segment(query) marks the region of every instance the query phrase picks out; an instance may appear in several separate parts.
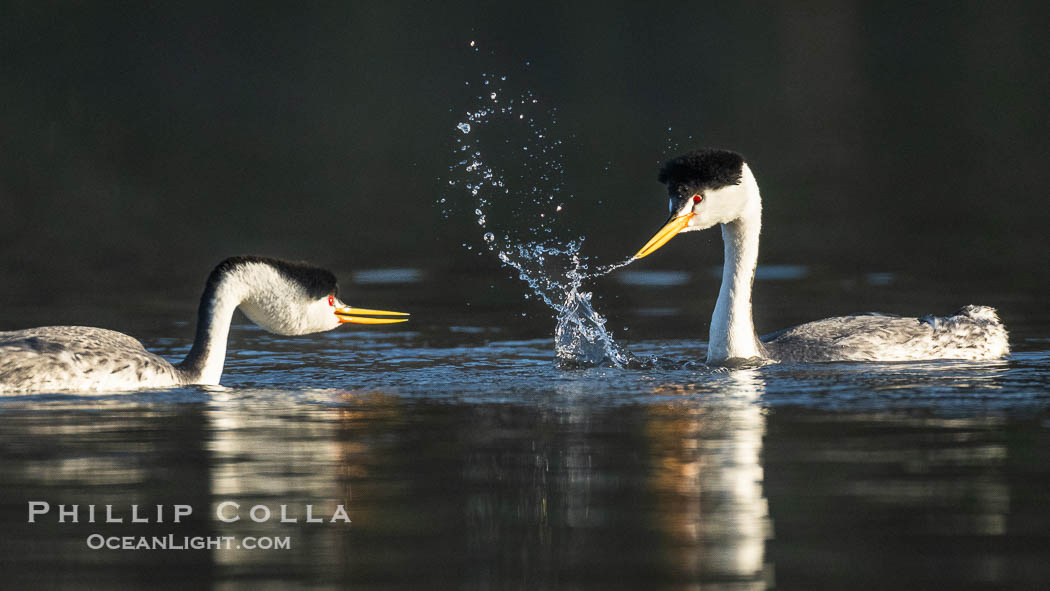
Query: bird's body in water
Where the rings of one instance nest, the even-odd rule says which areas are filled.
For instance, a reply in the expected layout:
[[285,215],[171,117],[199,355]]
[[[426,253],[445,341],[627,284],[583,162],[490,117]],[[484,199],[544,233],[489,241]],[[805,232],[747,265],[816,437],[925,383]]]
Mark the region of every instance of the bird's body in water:
[[702,149],[674,158],[665,164],[658,179],[669,189],[671,216],[661,230],[635,255],[635,259],[648,256],[680,232],[695,231],[721,225],[725,256],[721,288],[712,317],[707,360],[712,364],[731,364],[748,360],[796,361],[800,362],[853,360],[890,361],[945,359],[985,360],[1003,357],[1009,352],[1007,333],[993,308],[982,306],[966,306],[951,316],[911,318],[879,314],[865,314],[830,318],[808,323],[759,338],[753,325],[751,295],[757,264],[761,217],[761,198],[755,177],[741,155],[729,151]]
[[218,385],[223,368],[232,313],[238,308],[252,321],[268,331],[285,335],[298,335],[330,330],[344,323],[379,324],[403,322],[406,318],[372,318],[364,316],[408,316],[402,313],[349,307],[338,299],[338,286],[332,272],[305,264],[262,257],[243,256],[226,259],[214,269],[208,279],[201,299],[195,340],[186,358],[177,365],[147,351],[139,341],[127,335],[106,329],[78,326],[48,326],[0,333],[0,393],[116,391],[198,384]]

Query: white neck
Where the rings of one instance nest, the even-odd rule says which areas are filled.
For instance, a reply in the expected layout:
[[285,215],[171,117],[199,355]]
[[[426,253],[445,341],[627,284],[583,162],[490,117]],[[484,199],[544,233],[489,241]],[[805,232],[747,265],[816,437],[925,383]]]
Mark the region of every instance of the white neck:
[[757,184],[746,166],[742,183],[748,198],[743,211],[737,219],[721,224],[724,244],[724,261],[722,283],[710,326],[708,363],[719,363],[731,359],[764,358],[765,352],[756,335],[752,315],[752,287],[757,264],[761,221],[761,202]]
[[[270,332],[283,335],[297,335],[332,329],[339,325],[339,319],[333,312],[334,300],[309,293],[303,282],[289,276],[274,265],[286,263],[235,257],[220,263],[209,277],[199,307],[197,330],[193,346],[185,359],[176,366],[183,383],[213,385],[218,384],[222,373],[233,312],[239,308],[253,323]],[[320,273],[320,279],[325,282],[327,271],[299,267],[298,273]],[[335,282],[332,276],[331,281],[334,296]]]
[[176,366],[182,374],[185,383],[193,384],[218,385],[223,370],[229,332],[233,314],[237,308],[249,295],[248,285],[236,274],[229,274],[219,280],[213,291],[205,290],[200,306],[196,336],[192,347],[186,358]]

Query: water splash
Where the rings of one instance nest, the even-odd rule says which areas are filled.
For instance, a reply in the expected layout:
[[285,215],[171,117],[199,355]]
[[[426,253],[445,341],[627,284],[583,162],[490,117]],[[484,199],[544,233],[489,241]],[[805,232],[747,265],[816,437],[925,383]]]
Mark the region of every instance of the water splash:
[[[615,341],[603,316],[593,308],[592,293],[585,290],[584,283],[632,263],[633,259],[597,266],[580,252],[585,238],[561,239],[561,215],[573,201],[573,195],[564,193],[564,160],[561,141],[551,130],[558,124],[557,109],[546,105],[529,89],[515,86],[515,78],[505,73],[493,75],[482,73],[479,81],[467,81],[466,88],[483,88],[456,124],[454,162],[450,167],[450,186],[463,188],[470,197],[475,219],[482,232],[483,247],[496,255],[503,265],[514,270],[529,289],[524,298],[536,297],[556,313],[555,346],[556,361],[565,368],[604,365],[627,367],[650,365],[653,360],[636,357]],[[442,208],[447,218],[452,212],[447,206]],[[471,41],[471,49],[478,50],[477,44]]]
[[606,319],[592,308],[590,292],[581,292],[578,285],[571,285],[569,291],[558,308],[558,320],[555,332],[555,357],[563,367],[587,367],[608,363],[618,367],[627,367],[633,365],[636,358],[631,353],[614,341],[612,336],[606,327]]

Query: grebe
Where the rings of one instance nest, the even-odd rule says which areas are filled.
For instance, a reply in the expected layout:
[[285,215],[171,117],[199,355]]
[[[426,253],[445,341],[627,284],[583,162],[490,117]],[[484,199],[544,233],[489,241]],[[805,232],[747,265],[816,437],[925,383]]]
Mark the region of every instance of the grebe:
[[195,340],[186,358],[174,365],[157,355],[148,352],[139,341],[127,335],[106,329],[77,326],[51,326],[0,333],[0,393],[23,393],[53,391],[115,391],[197,384],[218,385],[223,368],[229,330],[234,310],[238,308],[254,323],[271,332],[284,335],[298,335],[330,330],[344,323],[381,324],[404,322],[408,318],[371,318],[367,316],[409,316],[405,313],[349,307],[340,300],[335,276],[329,271],[305,264],[255,256],[237,256],[222,261],[208,277],[200,302]]
[[721,224],[724,247],[724,262],[721,287],[711,321],[707,362],[711,364],[731,364],[750,359],[803,362],[849,360],[892,361],[942,359],[988,360],[1003,357],[1009,353],[1007,333],[994,308],[968,305],[951,316],[911,318],[879,314],[850,315],[815,321],[759,338],[754,330],[751,296],[757,262],[761,219],[761,198],[755,178],[741,155],[725,150],[701,149],[674,158],[665,163],[657,179],[669,187],[671,216],[663,227],[633,258],[640,259],[654,252],[681,232],[702,230]]

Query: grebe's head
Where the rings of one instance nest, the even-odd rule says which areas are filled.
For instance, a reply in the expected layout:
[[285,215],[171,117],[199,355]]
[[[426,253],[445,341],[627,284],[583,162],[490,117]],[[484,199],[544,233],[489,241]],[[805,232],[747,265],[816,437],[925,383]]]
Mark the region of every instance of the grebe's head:
[[642,258],[657,250],[681,232],[703,230],[718,224],[729,223],[741,217],[747,208],[757,205],[758,189],[750,170],[741,155],[731,151],[714,149],[700,149],[679,156],[666,162],[659,173],[658,181],[665,184],[668,188],[670,217],[661,229],[633,258]]
[[[232,297],[239,301],[239,308],[254,323],[270,332],[285,335],[298,335],[330,330],[344,323],[369,324],[387,324],[407,321],[408,314],[404,313],[351,307],[339,299],[337,279],[330,271],[304,263],[254,256],[241,256],[225,259],[213,272],[206,291],[211,290],[215,297]],[[217,288],[220,282],[231,287],[221,290]],[[399,318],[371,318],[367,316],[393,316]]]

